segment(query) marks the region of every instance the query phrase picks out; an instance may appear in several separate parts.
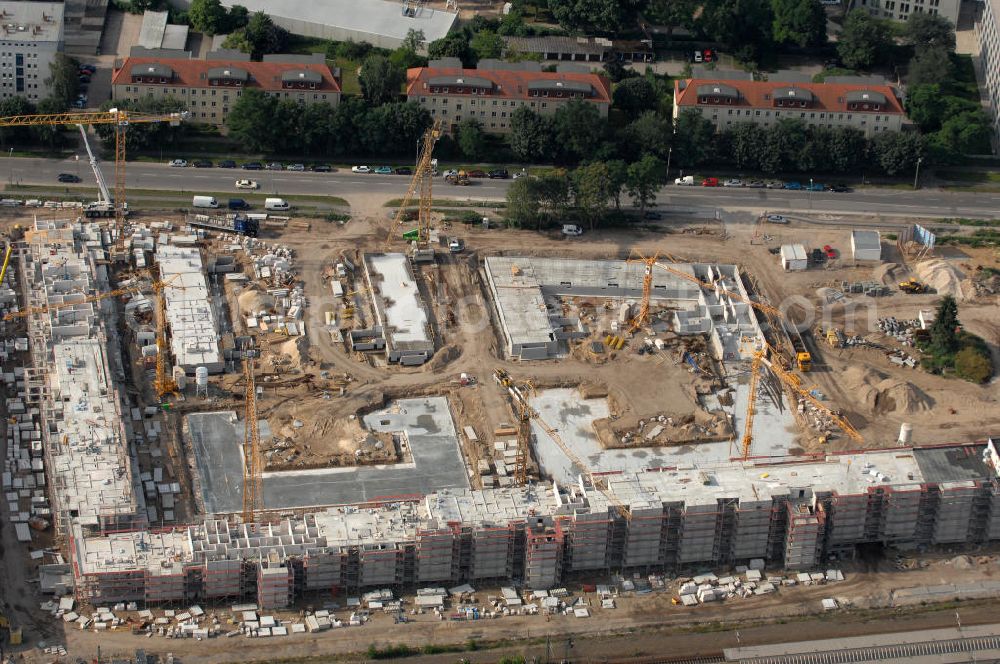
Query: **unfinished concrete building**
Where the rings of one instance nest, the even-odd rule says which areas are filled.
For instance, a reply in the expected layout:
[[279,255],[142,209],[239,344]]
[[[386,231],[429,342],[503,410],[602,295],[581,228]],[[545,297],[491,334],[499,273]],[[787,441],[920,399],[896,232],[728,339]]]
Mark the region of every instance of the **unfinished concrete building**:
[[[588,331],[580,320],[566,318],[557,299],[573,297],[618,299],[626,303],[642,300],[645,264],[622,261],[583,260],[556,258],[490,256],[484,260],[484,273],[492,298],[508,356],[519,359],[543,359],[555,357],[564,352],[568,340],[588,337]],[[739,353],[740,338],[744,335],[758,336],[760,329],[750,306],[744,303],[748,298],[738,268],[732,265],[696,264],[671,264],[671,268],[713,285],[711,290],[662,269],[654,269],[651,302],[667,302],[678,307],[671,318],[674,331],[682,335],[705,334],[718,359],[735,358]]]
[[164,290],[167,318],[170,330],[171,350],[175,365],[181,367],[188,374],[193,375],[198,367],[206,367],[210,373],[221,373],[224,368],[224,360],[219,347],[219,331],[218,320],[206,281],[202,260],[197,247],[158,243],[156,257],[162,281],[167,284]]
[[17,421],[10,430],[11,454],[22,458],[3,475],[5,488],[37,489],[49,484],[52,515],[57,534],[67,534],[73,522],[85,533],[137,527],[146,523],[144,498],[133,489],[134,465],[130,457],[115,377],[123,373],[115,330],[105,325],[99,310],[113,306],[107,301],[87,301],[88,294],[110,290],[106,268],[94,261],[100,254],[100,232],[63,221],[41,221],[19,256],[20,282],[25,286],[24,303],[37,309],[27,317],[32,366],[9,372],[17,388],[17,397],[8,399],[7,410]]
[[389,362],[410,366],[420,365],[428,361],[434,352],[434,340],[430,325],[426,306],[421,296],[408,258],[402,253],[365,254],[363,258],[365,281],[372,295],[376,320],[374,329],[352,331],[351,338],[354,348],[361,350],[380,350],[384,347]]
[[680,468],[608,477],[609,489],[630,513],[625,520],[605,495],[581,481],[570,487],[548,484],[524,488],[444,491],[426,496],[422,502],[335,508],[271,524],[236,525],[213,520],[164,535],[141,531],[102,537],[77,533],[72,545],[80,600],[185,601],[245,597],[271,607],[284,606],[308,590],[354,592],[364,588],[439,583],[514,581],[536,589],[554,587],[571,575],[739,564],[756,557],[790,569],[810,569],[835,556],[849,557],[860,544],[893,545],[901,548],[958,543],[974,544],[1000,539],[1000,487],[996,441],[984,445],[885,450],[768,464],[732,463],[710,469]]

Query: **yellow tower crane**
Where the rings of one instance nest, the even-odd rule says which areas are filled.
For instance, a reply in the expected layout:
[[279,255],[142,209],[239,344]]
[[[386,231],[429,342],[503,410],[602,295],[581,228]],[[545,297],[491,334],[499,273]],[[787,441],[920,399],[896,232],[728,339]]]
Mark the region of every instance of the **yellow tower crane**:
[[534,420],[556,444],[576,467],[578,467],[596,489],[602,493],[623,519],[631,521],[631,513],[627,508],[607,486],[605,482],[593,473],[586,462],[577,455],[562,439],[558,432],[544,421],[536,410],[527,403],[527,395],[532,389],[529,382],[519,386],[505,369],[499,368],[494,371],[494,376],[498,383],[506,389],[513,405],[518,412],[524,412],[529,418]]
[[245,395],[245,433],[244,440],[243,505],[242,517],[244,523],[251,523],[255,521],[257,511],[263,509],[262,460],[258,422],[258,414],[256,400],[256,389],[254,373],[254,355],[244,357]]
[[800,386],[800,379],[776,362],[772,362],[762,357],[762,362],[790,389],[828,417],[853,440],[858,443],[864,442],[862,435],[843,417],[833,411],[808,391]]
[[760,350],[755,353],[751,365],[750,387],[748,397],[748,403],[745,420],[743,437],[741,443],[741,455],[743,460],[749,460],[752,445],[753,433],[753,423],[756,411],[756,402],[757,394],[760,378],[760,374],[764,351]]
[[131,112],[125,109],[113,108],[107,111],[85,111],[48,114],[21,115],[0,117],[0,127],[71,125],[115,125],[115,226],[116,234],[115,252],[120,254],[124,251],[126,204],[126,129],[131,124],[168,122],[175,126],[188,117],[188,111],[163,114],[154,114]]
[[637,315],[633,317],[630,326],[630,331],[635,332],[643,325],[649,322],[649,314],[650,300],[652,291],[653,273],[653,266],[657,264],[661,254],[656,253],[651,256],[647,257],[635,251],[634,250],[626,262],[644,264],[643,289],[642,298],[639,311]]
[[389,249],[404,220],[405,214],[415,195],[419,195],[418,222],[415,237],[418,248],[425,248],[429,242],[431,219],[433,172],[432,154],[434,146],[441,135],[441,119],[436,117],[431,127],[427,129],[423,136],[417,162],[408,188],[397,211],[384,244],[384,251]]

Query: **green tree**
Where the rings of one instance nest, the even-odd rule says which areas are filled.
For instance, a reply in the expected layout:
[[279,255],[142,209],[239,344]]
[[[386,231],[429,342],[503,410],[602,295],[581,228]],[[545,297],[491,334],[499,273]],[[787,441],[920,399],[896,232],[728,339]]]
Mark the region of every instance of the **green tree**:
[[914,12],[909,17],[903,31],[904,42],[918,50],[925,48],[941,48],[948,52],[954,51],[956,43],[955,30],[954,25],[947,19],[941,15],[924,12]]
[[373,109],[366,114],[362,128],[365,146],[369,153],[383,155],[410,155],[416,143],[432,122],[430,112],[413,102],[396,102]]
[[991,150],[991,142],[992,130],[989,117],[981,108],[957,114],[947,116],[942,123],[940,130],[930,136],[932,146],[936,147],[939,153],[951,154],[953,160],[959,156],[974,154],[989,154]]
[[910,85],[905,104],[907,114],[924,132],[933,131],[939,128],[943,117],[944,108],[942,102],[942,94],[940,86],[936,84],[925,84],[923,85]]
[[557,109],[553,117],[555,136],[555,143],[563,160],[574,163],[586,156],[594,156],[595,147],[603,142],[606,121],[601,117],[595,105],[582,100],[575,99]]
[[303,106],[299,119],[300,125],[297,131],[302,151],[307,155],[326,154],[332,154],[336,148],[336,141],[338,137],[332,130],[332,120],[335,110],[326,103],[312,103]]
[[502,37],[495,32],[490,30],[482,30],[474,35],[469,42],[469,46],[476,55],[477,59],[483,59],[490,58],[497,59],[501,57],[504,49],[505,43]]
[[497,31],[501,36],[529,36],[531,31],[525,24],[522,12],[515,8],[501,18]]
[[628,166],[625,161],[618,159],[606,161],[608,172],[608,184],[610,196],[614,202],[616,210],[621,210],[621,195],[626,186],[628,177]]
[[[37,139],[51,149],[54,149],[59,144],[61,135],[61,129],[59,126],[47,125],[40,125],[34,128],[34,132]],[[40,114],[57,114],[65,111],[66,107],[61,100],[51,97],[47,97],[39,102],[36,111]]]
[[868,70],[888,54],[891,44],[891,27],[884,21],[874,18],[864,9],[854,9],[847,14],[842,31],[838,38],[837,51],[844,65],[849,68]]
[[783,170],[787,170],[790,163],[798,166],[807,143],[807,129],[805,123],[797,119],[782,119],[767,129],[764,137],[763,148],[759,154],[760,169],[767,173],[777,173]]
[[738,169],[751,170],[759,170],[762,153],[765,147],[766,130],[759,125],[749,122],[739,122],[731,127],[729,131],[729,147],[732,160],[732,165]]
[[373,54],[366,57],[362,65],[359,76],[359,81],[363,96],[370,106],[375,107],[398,100],[405,77],[404,71],[395,66],[385,57]]
[[507,203],[506,218],[509,224],[520,227],[539,226],[541,219],[540,211],[541,207],[541,188],[537,179],[531,178],[519,178],[514,180],[508,189],[506,199]]
[[330,119],[330,133],[337,138],[335,150],[338,155],[351,155],[362,154],[366,149],[365,132],[368,125],[367,116],[371,112],[368,106],[362,98],[354,95],[346,95],[335,109]]
[[248,24],[250,16],[247,7],[240,5],[234,5],[229,9],[226,23],[225,30],[231,32],[243,28]]
[[689,30],[694,30],[698,23],[696,17],[700,12],[703,5],[697,0],[650,0],[644,14],[648,18],[656,22],[669,25],[671,33],[674,27],[679,27]]
[[548,0],[548,9],[560,24],[568,30],[583,32],[589,34],[615,34],[631,26],[635,19],[636,13],[641,3],[634,0]]
[[933,84],[948,84],[954,77],[954,66],[947,51],[940,47],[928,47],[919,49],[909,62],[907,70],[907,83],[912,86],[919,86]]
[[568,212],[571,194],[570,180],[562,171],[543,175],[537,178],[537,184],[540,197],[541,208],[546,215],[550,217],[562,218]]
[[640,207],[640,214],[644,215],[647,206],[655,202],[656,195],[663,182],[664,166],[660,160],[650,155],[646,155],[639,161],[628,165],[626,185],[634,206]]
[[267,95],[258,88],[246,88],[230,110],[227,120],[230,135],[237,139],[247,148],[252,151],[268,151],[272,149],[274,136],[272,129],[278,102],[276,98]]
[[821,129],[819,133],[827,135],[825,146],[819,153],[823,155],[831,169],[837,172],[844,173],[854,172],[861,166],[865,149],[865,134],[858,129],[847,127],[833,129]]
[[271,18],[261,10],[251,16],[245,27],[235,31],[228,36],[224,43],[224,47],[236,49],[250,54],[252,59],[259,61],[264,54],[279,53],[285,50],[288,44],[289,34],[286,30],[274,24]]
[[626,152],[636,160],[644,154],[651,154],[665,159],[671,147],[671,140],[673,133],[673,125],[671,120],[654,111],[646,111],[623,130],[623,138],[622,143]]
[[772,40],[772,26],[774,19],[770,0],[716,0],[705,5],[701,21],[704,31],[715,40],[723,43],[730,52],[738,59],[745,62],[756,62],[763,51],[767,50]]
[[469,40],[463,32],[454,32],[443,38],[431,42],[428,47],[428,54],[431,59],[436,59],[450,57],[457,58],[462,61],[464,67],[474,67],[477,62],[477,58],[475,53],[469,45]]
[[487,136],[483,130],[480,122],[477,119],[469,118],[462,121],[459,125],[457,132],[457,143],[463,155],[470,160],[477,161],[486,157],[488,152]]
[[553,129],[551,120],[536,113],[525,106],[521,106],[515,110],[510,119],[510,131],[508,135],[508,140],[511,150],[517,159],[528,162],[536,162],[545,161],[551,158],[552,151]]
[[[36,108],[26,98],[17,96],[0,99],[0,116],[29,115],[37,113]],[[21,127],[0,127],[0,146],[7,147],[9,143],[19,144],[29,142],[32,136],[32,132],[30,127],[19,126]],[[65,110],[65,105],[60,110]]]
[[976,383],[985,383],[992,377],[994,369],[991,358],[988,354],[984,353],[973,347],[969,346],[959,351],[955,356],[954,363],[956,375],[965,380]]
[[229,27],[227,10],[223,6],[220,0],[192,0],[188,12],[188,19],[191,27],[196,31],[210,36],[221,33]]
[[589,222],[589,226],[592,231],[606,210],[608,202],[611,198],[609,169],[606,163],[598,161],[583,165],[572,172],[571,181],[571,187],[574,203],[581,217]]
[[424,32],[422,30],[418,30],[411,28],[407,32],[400,47],[415,53],[421,50],[426,39]]
[[50,76],[44,80],[49,89],[49,97],[62,105],[62,110],[68,108],[77,97],[80,88],[79,77],[79,63],[74,59],[60,52],[54,56],[49,66]]
[[868,150],[871,160],[878,164],[884,173],[891,176],[903,173],[911,173],[915,169],[918,158],[922,157],[924,153],[924,144],[923,139],[919,134],[912,132],[884,132],[875,135],[868,141]]
[[952,296],[946,295],[941,300],[938,305],[935,319],[931,326],[930,333],[930,347],[933,353],[939,357],[953,354],[958,348],[958,328],[959,324],[957,303]]
[[716,140],[715,127],[711,120],[704,118],[698,110],[690,109],[681,112],[677,119],[673,157],[680,169],[700,166],[710,161],[713,156],[713,147]]
[[792,43],[801,47],[812,46],[820,46],[826,43],[827,36],[826,29],[826,12],[818,0],[771,0],[774,17],[772,27],[774,41],[780,43]]
[[626,78],[616,85],[613,94],[613,102],[615,107],[620,109],[629,119],[634,119],[645,111],[655,107],[657,100],[657,94],[651,82],[642,77]]
[[[125,131],[126,150],[129,155],[138,151],[151,149],[158,146],[169,145],[177,141],[186,131],[185,123],[180,123],[176,126],[165,123],[142,123],[130,124]],[[113,107],[134,112],[159,114],[177,112],[186,110],[187,106],[185,102],[172,97],[143,97],[136,101],[126,100],[107,100],[99,107],[105,111]],[[114,145],[114,126],[109,124],[94,125],[94,130],[106,145]]]

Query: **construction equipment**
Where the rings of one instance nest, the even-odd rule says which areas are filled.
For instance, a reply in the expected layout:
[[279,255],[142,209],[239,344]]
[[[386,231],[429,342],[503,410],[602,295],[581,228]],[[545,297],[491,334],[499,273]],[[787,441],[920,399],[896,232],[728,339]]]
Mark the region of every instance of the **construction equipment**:
[[9,619],[4,615],[0,613],[0,644],[2,644],[5,634],[9,638],[10,645],[22,645],[22,628],[14,628],[11,624]]
[[85,205],[83,209],[84,215],[89,218],[110,217],[115,216],[115,205],[104,178],[103,174],[91,149],[84,124],[77,124],[87,152],[90,166],[93,171],[98,188],[98,200]]
[[533,419],[558,446],[572,463],[580,469],[594,487],[602,493],[623,519],[631,521],[631,514],[627,508],[607,486],[603,479],[594,474],[589,467],[561,438],[556,430],[549,426],[527,402],[527,393],[534,388],[529,383],[517,384],[505,369],[497,368],[494,372],[494,376],[497,383],[506,389],[516,412],[526,414],[529,419]]
[[456,173],[450,174],[445,178],[447,182],[453,185],[462,186],[466,186],[470,184],[470,179],[466,171],[461,170]]
[[216,216],[200,214],[187,215],[186,222],[193,227],[251,237],[258,237],[260,229],[260,222],[257,216],[236,213],[238,214],[214,215]]
[[[430,128],[424,133],[416,166],[407,191],[402,200],[394,218],[384,245],[384,251],[388,250],[406,215],[407,210],[415,195],[419,194],[418,222],[414,258],[418,260],[427,260],[429,251],[429,259],[433,261],[433,250],[429,248],[431,219],[432,189],[434,166],[432,157],[433,149],[441,134],[441,120],[437,117]],[[404,235],[404,239],[409,239],[411,231]]]
[[[178,393],[179,388],[171,373],[167,369],[167,359],[169,348],[166,337],[166,320],[167,316],[164,290],[169,284],[162,281],[155,281],[152,286],[155,296],[157,308],[156,317],[156,343],[157,347],[156,366],[156,372],[154,382],[154,388],[161,400],[166,396]],[[175,275],[171,280],[179,276]]]
[[741,443],[741,453],[743,461],[749,459],[752,445],[753,423],[756,411],[756,400],[760,377],[761,366],[763,359],[764,349],[755,352],[751,365],[750,387],[748,397],[748,404],[747,408],[744,428],[744,432]]
[[8,242],[6,249],[4,258],[2,266],[0,269],[0,285],[2,285],[9,265],[9,261],[12,253],[13,247],[13,243]]
[[864,442],[863,437],[846,419],[834,412],[807,390],[803,389],[799,378],[782,367],[776,362],[772,362],[762,356],[762,361],[771,371],[771,372],[795,393],[804,399],[828,417],[853,440],[858,443]]
[[786,325],[786,330],[792,345],[792,350],[798,370],[803,373],[811,371],[811,354],[806,347],[804,340],[800,332],[794,328],[788,330]]
[[928,292],[927,286],[914,278],[911,278],[898,284],[899,289],[903,292],[909,294],[923,294]]
[[829,327],[823,335],[829,345],[833,348],[843,348],[845,341],[843,331],[833,327]]
[[630,331],[635,332],[643,325],[649,323],[649,308],[652,289],[653,275],[653,267],[659,259],[660,254],[656,253],[648,257],[643,256],[637,252],[633,252],[627,260],[628,263],[640,263],[644,265],[643,289],[642,298],[638,314],[632,320],[630,326]]
[[85,111],[48,114],[21,115],[0,117],[0,127],[31,126],[84,125],[112,124],[115,128],[115,193],[113,198],[115,222],[116,240],[114,251],[120,255],[124,252],[124,244],[126,232],[125,224],[127,211],[126,198],[126,148],[125,133],[129,124],[167,122],[175,126],[188,117],[188,111],[162,114],[133,113],[125,109],[112,108],[106,111]]
[[256,516],[256,511],[263,509],[262,462],[257,410],[254,365],[256,351],[252,349],[244,359],[245,395],[244,400],[245,408],[244,417],[245,421],[243,485],[243,506],[242,517],[244,523],[254,523]]

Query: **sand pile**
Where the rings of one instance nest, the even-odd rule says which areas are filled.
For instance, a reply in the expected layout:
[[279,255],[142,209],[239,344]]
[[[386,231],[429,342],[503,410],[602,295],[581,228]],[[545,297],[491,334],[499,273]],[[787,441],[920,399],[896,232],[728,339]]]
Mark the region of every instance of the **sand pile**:
[[251,287],[246,289],[238,295],[237,299],[241,312],[247,315],[256,315],[262,312],[268,312],[272,310],[275,304],[274,298],[270,295],[256,287]]
[[964,300],[971,295],[966,293],[962,286],[965,276],[951,264],[942,259],[930,259],[916,264],[915,272],[918,279],[929,286],[937,293],[941,295],[952,295],[958,300]]
[[857,395],[860,402],[871,412],[877,414],[889,413],[910,414],[925,412],[931,410],[934,405],[934,400],[910,382],[887,376],[883,373],[862,367],[852,366],[843,373],[843,382],[848,391]]
[[885,285],[894,285],[906,279],[908,271],[903,267],[895,263],[888,262],[877,266],[873,270],[872,279]]

